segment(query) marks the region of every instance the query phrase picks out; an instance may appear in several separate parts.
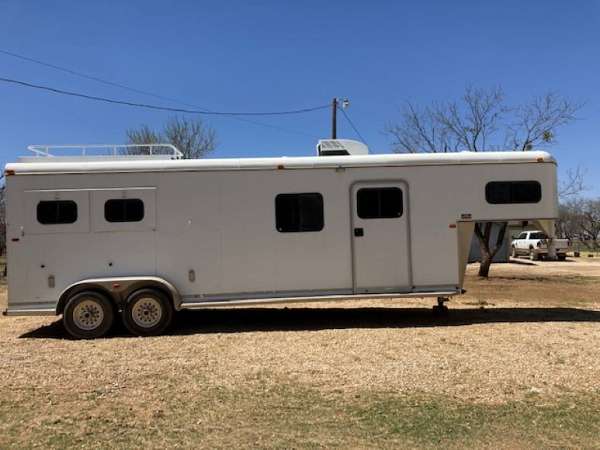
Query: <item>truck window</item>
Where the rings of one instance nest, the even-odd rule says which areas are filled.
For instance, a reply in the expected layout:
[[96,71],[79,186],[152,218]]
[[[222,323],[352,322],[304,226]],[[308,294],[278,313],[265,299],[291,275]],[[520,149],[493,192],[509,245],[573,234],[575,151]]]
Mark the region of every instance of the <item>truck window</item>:
[[401,189],[394,187],[387,187],[383,188],[367,188],[359,189],[357,193],[357,214],[362,219],[398,218],[402,216],[403,212],[403,197]]
[[548,238],[546,234],[541,232],[534,232],[530,234],[530,239],[546,239]]
[[144,216],[144,204],[142,200],[138,199],[110,199],[105,202],[104,207],[104,214],[106,222],[138,222],[143,220]]
[[495,181],[487,183],[485,189],[486,201],[491,204],[512,204],[535,203],[541,201],[541,186],[539,182],[535,181]]
[[323,197],[320,193],[296,193],[294,194],[280,194],[275,197],[275,204],[276,226],[278,231],[283,233],[290,232],[314,232],[321,231],[324,226]]
[[37,221],[42,225],[71,224],[77,221],[77,205],[75,201],[69,200],[56,200],[54,201],[40,201],[37,205]]

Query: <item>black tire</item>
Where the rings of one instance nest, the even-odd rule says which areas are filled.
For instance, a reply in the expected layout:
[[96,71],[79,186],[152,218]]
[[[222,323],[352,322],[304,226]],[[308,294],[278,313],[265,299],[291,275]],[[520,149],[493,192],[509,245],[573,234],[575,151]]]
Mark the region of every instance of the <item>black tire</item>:
[[529,259],[532,261],[537,261],[539,259],[539,255],[532,249],[530,249],[529,255]]
[[97,292],[91,291],[84,291],[74,295],[68,300],[63,313],[63,323],[66,330],[71,336],[77,339],[94,339],[104,336],[112,326],[114,321],[114,307],[111,301],[105,296]]
[[172,303],[168,297],[160,291],[154,289],[146,288],[134,292],[128,297],[122,312],[122,319],[125,326],[131,333],[137,336],[154,336],[162,334],[166,328],[170,325],[173,317],[173,310]]
[[511,257],[515,259],[518,258],[518,254],[515,246],[512,246],[512,250],[511,254],[512,253]]
[[565,261],[566,259],[566,254],[558,254],[557,257],[558,260],[561,261]]

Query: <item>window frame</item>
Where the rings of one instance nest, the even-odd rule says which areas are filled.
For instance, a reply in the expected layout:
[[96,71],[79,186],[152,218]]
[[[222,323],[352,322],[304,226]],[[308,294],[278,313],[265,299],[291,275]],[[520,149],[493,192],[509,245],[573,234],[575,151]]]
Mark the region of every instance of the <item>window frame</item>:
[[[280,233],[313,233],[322,231],[325,227],[324,196],[319,192],[295,192],[291,193],[282,193],[276,194],[274,201],[275,225],[275,229]],[[318,201],[320,209],[320,216],[316,222],[318,225],[315,227],[303,227],[301,210],[302,206],[300,203],[302,196],[315,196]],[[285,198],[297,197],[298,218],[296,219],[297,227],[286,227],[287,223],[282,223],[279,212],[281,207],[283,206],[280,202],[284,201]]]
[[[76,201],[72,199],[61,199],[49,200],[41,199],[37,202],[36,209],[36,219],[37,223],[43,226],[51,226],[70,225],[74,224],[78,221],[79,217],[79,210],[78,205]],[[42,206],[42,204],[56,204],[59,209],[55,213],[58,219],[60,212],[60,204],[69,205],[74,205],[74,216],[73,220],[61,221],[44,221],[40,220],[40,209]]]
[[[543,197],[542,186],[540,182],[536,180],[494,180],[486,183],[485,188],[485,198],[487,203],[493,205],[519,205],[536,204],[540,202]],[[515,197],[519,195],[515,190],[515,186],[521,185],[520,188],[523,188],[527,183],[535,187],[536,191],[535,200],[526,199],[524,200],[515,199]],[[501,195],[499,196],[497,192],[491,190],[497,186],[499,187],[502,185],[501,189],[508,189],[508,200],[504,200]],[[489,198],[495,196],[497,198]]]
[[[146,210],[145,204],[142,198],[116,198],[109,198],[104,201],[104,220],[108,223],[114,224],[133,223],[138,223],[143,221],[145,216]],[[108,218],[107,209],[110,202],[123,202],[123,220],[111,220]],[[141,204],[141,217],[137,218],[134,220],[127,220],[126,213],[127,215],[127,203],[131,202],[135,202]]]
[[[398,219],[402,217],[404,213],[404,193],[403,189],[397,186],[375,186],[371,187],[362,187],[356,190],[356,208],[355,212],[357,217],[362,220],[393,219]],[[382,215],[381,193],[378,196],[378,215],[365,215],[361,214],[360,199],[360,193],[365,191],[379,191],[380,193],[384,191],[398,191],[400,195],[399,210],[396,215]]]

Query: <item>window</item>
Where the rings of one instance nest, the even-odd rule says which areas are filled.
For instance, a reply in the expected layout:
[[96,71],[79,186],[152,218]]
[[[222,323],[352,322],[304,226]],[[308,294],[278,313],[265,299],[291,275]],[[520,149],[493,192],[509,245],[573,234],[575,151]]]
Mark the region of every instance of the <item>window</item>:
[[40,201],[37,205],[37,219],[39,223],[44,225],[69,224],[76,222],[77,218],[77,204],[71,200],[57,200],[55,201]]
[[324,226],[323,199],[321,193],[301,193],[297,194],[278,194],[275,199],[276,227],[279,232],[314,232],[322,230]]
[[527,239],[527,234],[529,233],[525,232],[523,232],[516,238],[519,239]]
[[529,239],[548,239],[548,237],[545,233],[541,232],[532,232],[530,235]]
[[487,183],[485,190],[487,202],[491,204],[511,204],[536,203],[541,200],[541,186],[539,182],[535,181],[497,181]]
[[104,211],[105,218],[107,222],[140,222],[144,217],[144,204],[142,200],[138,199],[110,199],[105,202]]
[[365,219],[392,218],[396,218],[402,216],[403,212],[403,197],[401,189],[394,187],[387,187],[383,188],[367,188],[359,189],[357,193],[357,213],[360,218]]

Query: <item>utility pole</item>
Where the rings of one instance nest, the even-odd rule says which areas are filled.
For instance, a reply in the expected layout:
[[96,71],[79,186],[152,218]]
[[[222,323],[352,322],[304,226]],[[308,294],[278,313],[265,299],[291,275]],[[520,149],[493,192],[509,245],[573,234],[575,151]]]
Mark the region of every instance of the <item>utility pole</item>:
[[337,112],[338,102],[337,98],[334,97],[332,101],[332,134],[331,138],[333,139],[337,139]]

